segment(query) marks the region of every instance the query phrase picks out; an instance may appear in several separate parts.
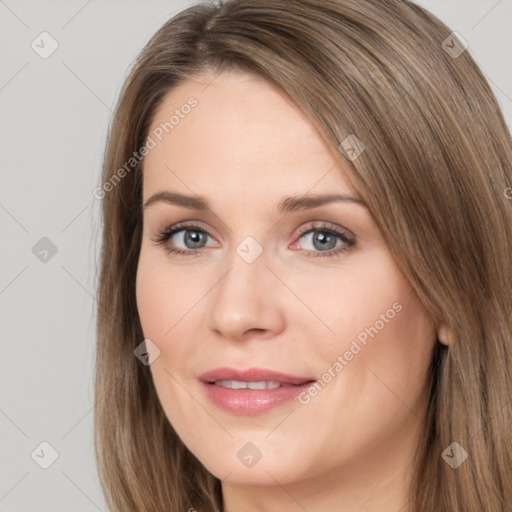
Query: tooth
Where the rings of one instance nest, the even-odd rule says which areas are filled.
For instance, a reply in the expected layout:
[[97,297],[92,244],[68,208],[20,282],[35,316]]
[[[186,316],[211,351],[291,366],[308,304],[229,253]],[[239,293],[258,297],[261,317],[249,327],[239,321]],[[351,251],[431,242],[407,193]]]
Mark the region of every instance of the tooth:
[[247,388],[247,384],[246,382],[238,381],[229,381],[230,383],[230,387],[233,389],[245,389]]
[[216,381],[215,384],[224,387],[232,389],[246,389],[247,387],[247,383],[239,381],[223,380],[225,381]]
[[223,381],[215,381],[214,384],[220,386],[232,389],[250,389],[254,390],[275,389],[280,387],[285,386],[279,382],[275,381],[244,382],[240,381],[235,381],[225,380]]
[[231,388],[231,381],[223,380],[225,381],[215,381],[215,383],[213,384],[223,387]]
[[264,381],[260,381],[262,382],[248,382],[247,385],[248,388],[254,390],[262,390],[267,389],[267,383]]

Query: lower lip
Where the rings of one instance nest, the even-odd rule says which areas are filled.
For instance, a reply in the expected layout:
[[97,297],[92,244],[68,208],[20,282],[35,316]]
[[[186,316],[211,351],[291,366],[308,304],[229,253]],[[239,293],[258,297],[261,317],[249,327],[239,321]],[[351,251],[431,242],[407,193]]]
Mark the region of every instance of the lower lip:
[[308,382],[301,385],[262,390],[238,389],[236,390],[208,383],[202,382],[202,385],[209,399],[216,405],[222,409],[231,413],[250,416],[260,414],[295,399],[300,393],[308,389],[314,382]]

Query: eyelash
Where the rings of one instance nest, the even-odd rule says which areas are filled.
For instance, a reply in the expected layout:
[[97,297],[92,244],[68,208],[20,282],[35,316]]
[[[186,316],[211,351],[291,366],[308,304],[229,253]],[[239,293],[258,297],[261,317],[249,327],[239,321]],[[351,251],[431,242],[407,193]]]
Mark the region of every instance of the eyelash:
[[[306,257],[334,257],[349,250],[356,245],[356,240],[329,223],[322,222],[318,225],[309,225],[301,229],[298,234],[298,239],[311,232],[317,232],[326,233],[340,238],[345,245],[337,248],[326,251],[306,251]],[[158,232],[155,237],[151,239],[155,244],[164,246],[165,250],[174,255],[179,256],[191,256],[193,257],[200,256],[206,248],[192,249],[186,250],[174,248],[166,244],[172,236],[181,231],[195,231],[204,233],[213,238],[205,229],[199,227],[198,225],[184,222],[166,228]]]

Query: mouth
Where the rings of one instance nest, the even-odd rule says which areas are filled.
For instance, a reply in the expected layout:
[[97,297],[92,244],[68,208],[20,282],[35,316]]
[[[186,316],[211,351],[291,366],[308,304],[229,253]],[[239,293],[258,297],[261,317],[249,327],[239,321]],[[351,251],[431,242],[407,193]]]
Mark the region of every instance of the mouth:
[[252,368],[245,370],[240,370],[225,367],[215,369],[202,374],[198,378],[203,382],[228,387],[232,389],[241,389],[245,388],[252,389],[272,389],[280,387],[288,387],[296,385],[302,385],[308,382],[317,381],[312,377],[304,377],[292,375],[276,371],[259,368]]
[[230,368],[218,368],[198,376],[203,388],[209,400],[222,409],[233,414],[246,415],[253,415],[260,414],[292,400],[314,383],[316,379],[306,376],[305,377],[287,374],[271,370],[256,368],[245,370],[238,370]]

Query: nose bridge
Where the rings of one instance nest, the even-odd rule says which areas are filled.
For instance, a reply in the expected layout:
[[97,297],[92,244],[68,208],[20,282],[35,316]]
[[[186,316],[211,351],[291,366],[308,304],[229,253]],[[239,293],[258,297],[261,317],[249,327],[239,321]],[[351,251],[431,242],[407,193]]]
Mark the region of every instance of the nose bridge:
[[242,242],[232,253],[228,263],[229,267],[229,271],[219,284],[218,303],[223,302],[237,304],[247,310],[247,304],[252,304],[253,308],[264,298],[264,289],[268,279],[265,274],[270,273],[266,265],[266,258],[262,252],[258,255],[255,254],[254,246],[248,245],[247,242]]
[[265,274],[270,272],[267,267],[268,259],[268,251],[252,236],[247,236],[240,242],[234,246],[227,258],[227,265],[230,270],[224,279],[225,283],[219,283],[225,292],[246,294],[248,292],[257,293],[256,288],[258,284],[262,284],[266,281]]
[[281,313],[277,299],[275,277],[267,266],[268,260],[261,244],[251,237],[246,237],[233,251],[227,261],[227,270],[216,286],[216,292],[212,297],[210,320],[211,327],[229,337],[235,338],[241,336],[249,329],[268,330],[279,329]]

